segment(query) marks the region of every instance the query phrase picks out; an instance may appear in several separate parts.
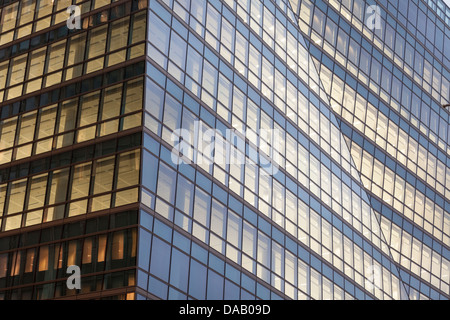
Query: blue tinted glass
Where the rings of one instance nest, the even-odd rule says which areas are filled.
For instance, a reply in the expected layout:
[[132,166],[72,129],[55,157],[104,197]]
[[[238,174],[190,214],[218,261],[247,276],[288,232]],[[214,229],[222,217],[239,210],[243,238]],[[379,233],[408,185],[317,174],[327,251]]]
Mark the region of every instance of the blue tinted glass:
[[178,180],[176,200],[176,207],[181,211],[190,216],[192,216],[194,189],[193,185],[191,182],[180,175],[178,175]]
[[173,248],[172,255],[171,267],[170,276],[170,283],[174,286],[187,293],[188,279],[188,269],[187,267],[189,263],[189,257],[178,250]]
[[187,298],[186,294],[183,293],[171,287],[169,287],[169,294],[168,299],[171,300],[186,300]]
[[162,299],[167,299],[167,291],[168,287],[167,284],[166,284],[155,278],[151,276],[149,278],[148,291],[152,293],[158,297]]
[[204,300],[206,295],[206,279],[207,271],[206,267],[195,261],[196,260],[191,259],[190,273],[189,280],[189,294],[195,298]]
[[156,190],[156,187],[158,162],[157,158],[152,155],[146,151],[144,151],[143,154],[144,158],[143,160],[142,177],[142,181],[143,185],[153,192],[157,191]]
[[238,286],[227,280],[225,280],[225,292],[224,299],[227,300],[235,300],[239,299],[239,292],[240,290]]
[[149,268],[150,251],[151,245],[151,234],[146,231],[141,229],[139,235],[139,251],[138,266],[144,270],[148,270]]
[[222,300],[223,298],[223,292],[224,278],[213,271],[209,269],[208,272],[208,278],[207,295],[207,299],[214,300]]
[[270,294],[270,290],[265,287],[259,283],[257,283],[257,296],[263,300],[270,300],[271,296]]
[[140,270],[138,270],[137,277],[137,285],[145,290],[147,290],[148,280],[148,274],[147,274]]

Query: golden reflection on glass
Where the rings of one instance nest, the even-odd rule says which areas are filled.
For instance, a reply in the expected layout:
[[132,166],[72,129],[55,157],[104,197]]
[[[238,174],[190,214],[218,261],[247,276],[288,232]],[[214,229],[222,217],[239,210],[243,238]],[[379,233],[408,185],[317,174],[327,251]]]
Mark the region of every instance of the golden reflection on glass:
[[95,172],[93,176],[94,183],[93,184],[94,188],[92,193],[97,194],[110,191],[112,190],[112,186],[114,173],[115,161],[115,156],[100,159],[95,162]]
[[2,253],[4,254],[0,254],[0,278],[6,277],[7,273],[8,259],[8,253]]
[[17,125],[17,117],[12,118],[0,121],[0,150],[8,148],[13,146],[14,144],[16,127]]
[[11,271],[10,274],[11,276],[15,276],[19,275],[21,262],[22,251],[15,251],[12,257]]
[[51,178],[50,192],[49,196],[49,200],[48,204],[53,204],[65,201],[66,199],[67,190],[69,174],[69,168],[64,168],[66,169],[57,170],[52,173]]
[[7,31],[15,27],[16,23],[17,12],[18,10],[19,2],[16,2],[12,4],[3,8],[3,10],[0,22],[0,32],[2,33]]
[[49,266],[49,247],[47,246],[41,246],[39,250],[39,263],[38,270],[41,271],[47,271]]
[[124,233],[123,231],[119,231],[114,233],[112,241],[112,260],[118,260],[123,259],[124,255]]

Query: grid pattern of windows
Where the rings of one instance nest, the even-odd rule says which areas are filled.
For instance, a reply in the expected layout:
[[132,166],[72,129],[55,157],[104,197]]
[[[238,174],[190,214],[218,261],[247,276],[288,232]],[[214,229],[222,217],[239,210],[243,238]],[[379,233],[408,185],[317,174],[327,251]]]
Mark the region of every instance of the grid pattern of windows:
[[[14,57],[8,61],[0,62],[0,86],[6,90],[0,92],[0,100],[6,101],[19,97],[23,94],[27,94],[100,70],[143,55],[145,50],[142,42],[145,38],[145,11],[141,11],[135,14],[118,19],[114,19],[111,23],[107,24],[107,19],[101,21],[100,25],[73,34],[69,37],[58,41],[43,42],[48,46],[35,49]],[[116,6],[115,8],[129,11],[131,3],[128,2],[126,7]],[[37,38],[39,44],[49,36],[44,34]]]
[[[141,163],[142,115],[144,97],[145,47],[148,2],[140,0],[61,0],[20,0],[0,3],[0,299],[53,299],[75,296],[103,297],[114,299],[134,299],[136,286],[137,236],[138,213],[125,211],[138,208]],[[81,290],[69,290],[66,285],[67,269],[71,265],[81,266]],[[75,4],[81,11],[80,29],[70,29],[67,23],[70,15],[67,8]]]
[[[17,300],[22,299],[49,299],[76,295],[76,289],[68,289],[66,285],[67,277],[66,270],[68,266],[75,265],[80,266],[82,273],[80,294],[97,291],[131,286],[135,285],[135,269],[129,267],[136,266],[137,240],[137,229],[129,226],[137,224],[137,211],[131,211],[101,217],[44,229],[22,234],[7,238],[0,239],[0,300],[9,299]],[[126,298],[130,299],[134,297],[133,293],[129,292]],[[9,289],[3,290],[5,284],[9,284]]]
[[[82,21],[83,28],[89,27],[96,23],[108,21],[109,16],[114,17],[126,10],[129,12],[130,8],[130,2],[125,6],[115,6],[112,11],[105,7],[117,1],[105,0],[88,1],[82,0],[64,0],[56,2],[49,0],[27,0],[25,1],[17,1],[5,6],[0,9],[0,46],[2,45],[59,24],[66,21],[69,17],[66,9],[73,4],[79,6],[81,13],[96,12],[101,14],[94,16],[90,16]],[[133,7],[140,9],[146,7],[146,2],[141,0],[134,1]]]
[[[140,215],[139,249],[138,254],[140,258],[138,263],[137,286],[142,288],[159,298],[180,300],[189,298],[200,299],[228,300],[280,299],[285,298],[279,293],[260,281],[253,275],[243,270],[237,265],[231,262],[225,262],[222,257],[208,250],[194,239],[190,239],[181,231],[173,230],[157,218],[152,216],[143,210]],[[146,298],[138,295],[137,300]]]
[[79,163],[51,170],[47,172],[0,184],[0,211],[2,218],[2,231],[6,231],[50,221],[56,220],[120,206],[138,201],[138,190],[136,186],[139,182],[140,150],[133,150],[106,157],[99,158],[93,161]]
[[[315,9],[310,1],[303,1],[300,10],[300,23],[304,32],[311,36],[312,40],[345,69],[361,82],[367,86],[387,104],[402,115],[413,126],[419,131],[426,135],[446,153],[450,152],[448,148],[448,114],[440,105],[446,103],[450,94],[450,74],[448,68],[440,64],[438,59],[425,52],[424,45],[410,36],[400,24],[391,27],[389,23],[390,19],[381,19],[381,29],[372,31],[363,24],[364,17],[348,16],[347,20],[336,18],[336,14],[327,16],[319,8]],[[323,59],[325,63],[321,68],[321,78],[329,94],[333,83],[332,97],[340,104],[342,100],[343,84],[341,79],[332,80],[333,66],[330,61]],[[339,21],[339,31],[332,35],[325,34],[325,30],[331,30],[337,26],[335,21]],[[390,27],[392,38],[392,46],[383,38]],[[346,7],[334,1],[334,9],[343,11]],[[351,27],[363,31],[365,38],[354,32],[350,33]],[[342,73],[335,72],[334,78],[343,77]],[[317,24],[324,25],[319,29],[315,30]],[[429,98],[431,93],[436,102]],[[447,40],[450,44],[450,39],[446,36]]]
[[449,294],[449,243],[450,221],[448,197],[449,167],[448,131],[449,113],[439,105],[446,102],[450,93],[448,63],[443,62],[444,43],[448,43],[448,26],[436,21],[434,14],[428,12],[428,21],[425,15],[427,9],[423,2],[380,1],[381,15],[381,29],[370,30],[364,22],[367,18],[366,5],[361,0],[331,1],[329,6],[315,5],[315,1],[291,1],[294,9],[298,13],[300,26],[305,35],[311,40],[310,51],[317,59],[320,78],[329,97],[330,102],[341,123],[341,130],[347,138],[356,167],[360,173],[365,189],[369,191],[371,205],[380,215],[381,226],[395,261],[401,268],[401,278],[406,284],[410,298],[438,298],[437,291]]
[[[302,41],[285,3],[279,0],[276,6],[270,2],[207,2],[203,5],[173,1],[150,1],[149,34],[148,52],[154,66],[147,66],[146,106],[145,126],[156,135],[144,137],[144,145],[150,152],[144,151],[144,163],[151,163],[150,169],[143,168],[143,203],[184,230],[291,298],[340,298],[330,293],[330,267],[340,271],[347,281],[340,288],[350,297],[365,298],[369,293],[379,298],[396,298],[405,297],[399,274],[388,259],[379,259],[383,254],[389,254],[381,229],[366,198],[346,145],[339,132],[339,126],[325,103],[327,96],[321,85],[305,45]],[[281,143],[277,144],[279,172],[272,177],[265,175],[264,168],[253,162],[246,166],[221,165],[198,148],[195,142],[183,139],[192,148],[182,155],[197,164],[195,171],[188,165],[174,165],[169,152],[175,145],[170,136],[176,128],[192,129],[196,120],[200,121],[200,130],[215,129],[221,132],[232,126],[241,132],[263,128],[279,128],[282,133]],[[235,148],[249,161],[248,149],[261,150],[267,140],[257,141],[245,136],[245,148]],[[368,285],[369,267],[380,267],[384,285],[375,288]],[[296,261],[301,251],[287,249],[289,241],[301,243],[311,252],[311,259]],[[305,281],[300,282],[297,273],[303,262],[313,266]],[[360,238],[366,246],[358,246]],[[200,157],[208,161],[195,162]],[[161,70],[168,72],[167,80]]]
[[71,99],[12,117],[0,120],[0,165],[46,152],[86,141],[136,127],[141,125],[141,113],[143,97],[143,83],[142,78],[138,78]]

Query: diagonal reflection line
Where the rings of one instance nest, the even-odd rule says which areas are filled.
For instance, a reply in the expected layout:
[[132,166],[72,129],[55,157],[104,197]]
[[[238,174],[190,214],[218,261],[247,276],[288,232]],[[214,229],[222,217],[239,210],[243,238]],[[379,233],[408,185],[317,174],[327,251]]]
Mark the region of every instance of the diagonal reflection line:
[[[372,207],[372,205],[370,205],[371,214],[375,219],[378,225],[379,230],[382,237],[382,240],[388,249],[389,255],[393,262],[396,272],[401,284],[402,284],[401,288],[400,299],[410,300],[408,292],[405,287],[406,282],[402,279],[399,267],[397,265],[393,257],[392,250],[391,246],[387,242],[382,228],[381,227],[381,221],[379,220]],[[331,105],[331,99],[329,94],[325,91],[324,86],[319,74],[318,70],[318,66],[315,65],[314,60],[309,53],[309,49],[310,43],[309,46],[305,40],[306,39],[302,39],[308,49],[308,53],[310,66],[313,66],[308,69],[315,71],[319,80],[320,89],[324,91],[326,94],[328,102],[328,106],[331,111],[330,115],[338,126],[340,129],[339,123],[336,118],[334,110],[330,107]],[[346,139],[341,139],[345,141],[345,145],[352,161],[352,166],[358,174],[359,181],[363,187],[364,185],[362,182],[361,176],[361,172],[356,168],[355,163],[353,156],[350,151],[351,149]],[[288,3],[289,8],[293,13],[297,22],[299,18],[300,20],[299,13],[301,6],[301,0],[295,1],[296,5],[296,10],[291,9],[293,8],[292,0],[289,0]],[[366,187],[364,187],[363,191],[369,203],[371,204],[370,198],[366,191]],[[297,25],[302,33],[299,23]]]

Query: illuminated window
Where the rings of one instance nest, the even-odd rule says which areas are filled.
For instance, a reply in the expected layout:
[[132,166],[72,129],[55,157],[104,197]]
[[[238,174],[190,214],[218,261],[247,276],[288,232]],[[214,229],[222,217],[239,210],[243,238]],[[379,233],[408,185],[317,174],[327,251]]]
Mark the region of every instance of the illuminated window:
[[89,193],[89,188],[91,173],[91,164],[90,163],[86,164],[82,164],[74,167],[73,173],[73,177],[71,187],[71,193],[69,199],[76,199],[87,196]]
[[100,235],[98,239],[97,263],[98,262],[103,262],[105,261],[106,251],[107,236],[105,235]]

